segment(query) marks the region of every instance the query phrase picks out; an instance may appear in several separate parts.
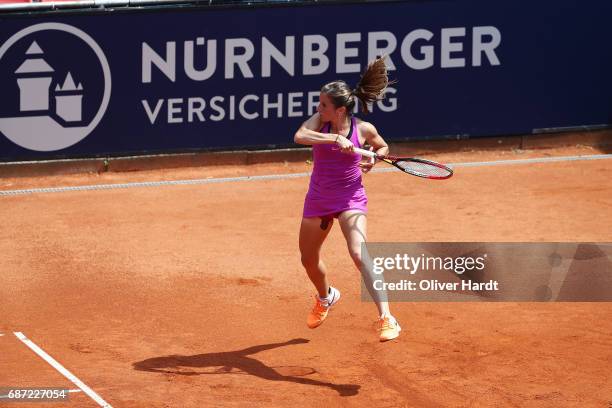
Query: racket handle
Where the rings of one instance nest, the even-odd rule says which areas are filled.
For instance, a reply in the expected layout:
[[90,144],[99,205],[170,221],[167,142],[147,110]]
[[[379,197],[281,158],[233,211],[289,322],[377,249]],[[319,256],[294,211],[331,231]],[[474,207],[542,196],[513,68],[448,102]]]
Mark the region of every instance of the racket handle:
[[353,150],[354,152],[370,158],[374,158],[378,157],[377,153],[376,153],[373,151],[371,151],[355,147]]

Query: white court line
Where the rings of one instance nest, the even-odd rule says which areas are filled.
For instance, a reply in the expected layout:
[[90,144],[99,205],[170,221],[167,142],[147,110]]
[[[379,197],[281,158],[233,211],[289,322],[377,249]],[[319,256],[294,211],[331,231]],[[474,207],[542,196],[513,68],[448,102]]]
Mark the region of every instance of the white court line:
[[[278,174],[268,175],[214,178],[149,182],[141,182],[110,184],[42,188],[11,190],[0,190],[0,196],[10,196],[40,193],[50,193],[74,191],[81,191],[104,190],[133,188],[146,187],[153,187],[183,185],[195,185],[219,183],[286,179],[306,177],[310,176],[311,172],[303,172],[301,173]],[[569,161],[586,161],[608,159],[612,159],[612,154],[603,154],[599,155],[586,155],[521,159],[478,162],[454,163],[449,163],[448,166],[452,168],[463,167],[480,167],[504,165],[512,165],[545,163]],[[373,169],[372,173],[385,173],[399,170],[393,167]]]
[[83,391],[99,405],[105,408],[112,408],[112,406],[106,402],[96,393],[49,355],[38,346],[30,340],[21,332],[14,332],[14,335],[48,363]]

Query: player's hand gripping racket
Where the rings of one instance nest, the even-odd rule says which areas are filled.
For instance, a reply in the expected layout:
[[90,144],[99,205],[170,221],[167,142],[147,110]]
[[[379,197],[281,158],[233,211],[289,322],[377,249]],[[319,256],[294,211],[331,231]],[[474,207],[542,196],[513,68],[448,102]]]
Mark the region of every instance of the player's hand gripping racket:
[[390,164],[407,173],[416,176],[431,179],[436,179],[440,180],[450,178],[453,174],[453,170],[445,165],[424,159],[389,156],[380,155],[374,152],[354,147],[353,151],[364,156],[372,158],[372,157]]

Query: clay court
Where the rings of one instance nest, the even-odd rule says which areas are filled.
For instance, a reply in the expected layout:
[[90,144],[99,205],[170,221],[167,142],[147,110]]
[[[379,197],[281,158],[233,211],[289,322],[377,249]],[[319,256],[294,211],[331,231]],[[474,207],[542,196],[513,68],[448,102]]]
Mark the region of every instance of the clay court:
[[[0,288],[0,385],[15,387],[59,387],[73,390],[68,402],[8,406],[102,406],[34,352],[13,333],[22,333],[113,407],[253,407],[332,406],[355,407],[612,407],[612,328],[610,303],[395,303],[391,307],[405,330],[395,342],[379,343],[374,328],[375,306],[360,301],[360,281],[336,224],[322,252],[331,273],[331,281],[343,291],[343,298],[322,327],[310,331],[304,323],[315,293],[300,263],[297,236],[310,164],[298,162],[23,178],[0,179],[1,191],[44,188],[197,179],[197,184],[141,186],[95,190],[26,193],[0,196],[0,212],[3,222],[0,252],[2,284]],[[612,158],[594,160],[567,160],[456,166],[454,178],[441,182],[424,180],[395,171],[371,172],[364,181],[370,199],[369,240],[384,242],[464,241],[493,242],[612,242]],[[502,149],[430,154],[429,158],[453,164],[606,154],[610,152],[590,146],[530,150]],[[243,178],[260,175],[294,175],[268,178]]]

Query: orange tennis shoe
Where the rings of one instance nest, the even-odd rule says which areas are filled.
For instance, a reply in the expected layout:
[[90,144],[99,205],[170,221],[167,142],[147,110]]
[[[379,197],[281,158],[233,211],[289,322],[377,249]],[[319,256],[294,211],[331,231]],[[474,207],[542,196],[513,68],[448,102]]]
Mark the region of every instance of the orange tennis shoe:
[[380,340],[382,342],[391,340],[397,338],[401,332],[401,328],[399,324],[396,319],[391,316],[385,316],[384,318],[380,318],[378,322],[379,326]]
[[327,299],[321,300],[319,296],[315,294],[315,305],[312,310],[309,314],[307,320],[307,324],[309,328],[313,329],[321,325],[326,318],[329,312],[329,309],[339,301],[340,297],[340,291],[330,286]]

